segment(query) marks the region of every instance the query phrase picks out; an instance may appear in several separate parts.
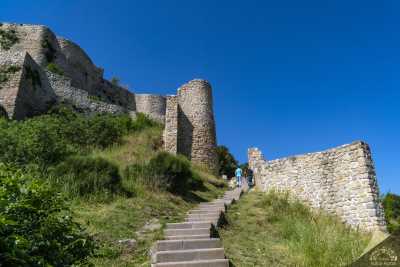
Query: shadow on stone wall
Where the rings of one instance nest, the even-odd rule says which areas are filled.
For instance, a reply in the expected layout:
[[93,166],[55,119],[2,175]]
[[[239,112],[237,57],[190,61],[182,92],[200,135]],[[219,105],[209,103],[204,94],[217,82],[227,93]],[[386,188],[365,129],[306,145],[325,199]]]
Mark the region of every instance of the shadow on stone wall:
[[188,117],[186,115],[181,109],[182,108],[178,107],[178,137],[177,150],[178,154],[181,154],[185,156],[186,156],[190,161],[192,157],[193,141],[193,130],[194,128]]

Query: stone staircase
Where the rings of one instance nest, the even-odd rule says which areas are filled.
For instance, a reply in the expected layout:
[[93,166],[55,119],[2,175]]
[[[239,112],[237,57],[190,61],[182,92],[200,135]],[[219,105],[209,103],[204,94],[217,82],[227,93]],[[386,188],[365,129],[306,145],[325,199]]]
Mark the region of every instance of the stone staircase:
[[229,260],[225,258],[224,248],[222,247],[222,243],[219,238],[214,238],[217,227],[223,223],[224,217],[223,215],[229,205],[240,198],[241,193],[247,188],[243,187],[226,192],[222,198],[210,202],[198,204],[198,207],[190,211],[185,221],[181,223],[168,223],[164,232],[165,240],[159,241],[154,245],[151,253],[152,267],[229,267]]

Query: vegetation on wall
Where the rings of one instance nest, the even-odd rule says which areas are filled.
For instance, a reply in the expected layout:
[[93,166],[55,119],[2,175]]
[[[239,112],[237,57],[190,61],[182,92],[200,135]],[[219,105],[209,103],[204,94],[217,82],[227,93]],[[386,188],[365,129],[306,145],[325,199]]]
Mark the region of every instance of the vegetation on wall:
[[19,66],[11,65],[0,66],[0,86],[1,88],[1,84],[6,82],[10,79],[10,75],[11,75],[17,72],[21,69]]
[[385,217],[388,224],[387,226],[388,230],[391,233],[400,230],[400,196],[392,193],[388,193],[382,198],[382,202],[384,209],[385,213]]
[[120,79],[117,77],[112,77],[111,79],[111,83],[116,86],[119,86],[120,84]]
[[[19,39],[15,30],[13,29],[1,29],[0,27],[0,47],[5,50],[9,50],[14,44],[18,43]],[[1,24],[0,26],[1,28]]]
[[50,63],[48,63],[47,67],[46,65],[47,70],[55,74],[62,75],[64,75],[64,73],[62,69],[56,64],[52,62]]
[[99,102],[103,100],[98,96],[96,95],[88,95],[88,99],[95,102]]

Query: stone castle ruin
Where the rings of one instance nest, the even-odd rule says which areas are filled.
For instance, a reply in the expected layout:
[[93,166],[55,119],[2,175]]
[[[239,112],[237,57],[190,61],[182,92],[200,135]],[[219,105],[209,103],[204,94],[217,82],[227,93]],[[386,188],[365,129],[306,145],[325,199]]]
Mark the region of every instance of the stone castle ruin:
[[185,155],[195,163],[207,167],[214,172],[217,168],[216,139],[211,87],[209,83],[203,80],[194,80],[180,87],[176,96],[165,96],[149,94],[136,94],[103,77],[104,70],[95,66],[89,56],[76,44],[71,41],[55,35],[49,28],[39,25],[16,24],[0,23],[0,113],[12,119],[20,120],[47,112],[55,104],[65,103],[84,113],[98,113],[129,114],[133,116],[138,112],[144,113],[155,120],[165,124],[164,143],[166,151]]
[[[138,112],[144,113],[165,125],[164,134],[164,147],[166,151],[176,154],[183,154],[196,164],[202,165],[213,171],[218,170],[218,161],[216,151],[216,133],[211,85],[205,80],[193,80],[181,86],[175,95],[164,96],[149,94],[136,94],[103,77],[103,69],[95,66],[89,56],[76,44],[66,39],[56,36],[48,27],[37,25],[13,24],[0,24],[0,116],[7,116],[11,119],[19,120],[45,113],[54,105],[61,103],[69,104],[79,111],[87,113],[100,113],[104,112],[116,114],[124,113],[133,116]],[[358,142],[321,152],[268,161],[264,159],[262,153],[257,149],[249,149],[249,166],[253,170],[257,186],[261,190],[266,191],[271,189],[288,190],[311,205],[339,215],[347,224],[367,230],[385,229],[385,222],[382,209],[379,203],[379,195],[375,172],[370,150],[365,143]]]
[[385,231],[386,227],[383,210],[379,201],[379,193],[374,166],[369,146],[363,142],[354,142],[354,143],[327,150],[322,152],[312,153],[268,161],[264,159],[261,151],[255,147],[248,150],[249,168],[253,170],[256,186],[263,191],[276,190],[289,192],[296,197],[304,201],[314,208],[321,209],[339,216],[343,221],[352,226],[368,231],[380,230]]

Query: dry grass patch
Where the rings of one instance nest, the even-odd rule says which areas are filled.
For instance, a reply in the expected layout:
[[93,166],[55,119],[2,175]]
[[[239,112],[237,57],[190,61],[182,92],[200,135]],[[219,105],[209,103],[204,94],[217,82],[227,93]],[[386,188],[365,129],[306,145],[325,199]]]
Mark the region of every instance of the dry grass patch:
[[254,192],[246,195],[227,212],[228,226],[220,231],[228,258],[232,260],[233,266],[243,267],[248,266],[319,266],[346,266],[361,255],[371,236],[351,229],[340,222],[338,218],[324,213],[311,211],[308,207],[297,201],[289,200],[288,195],[283,194]]

